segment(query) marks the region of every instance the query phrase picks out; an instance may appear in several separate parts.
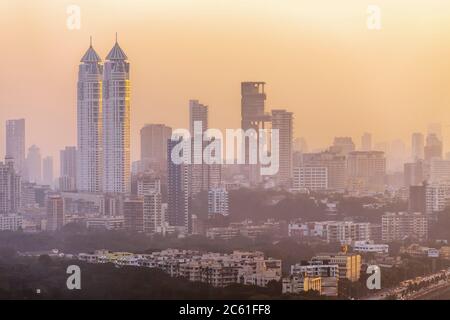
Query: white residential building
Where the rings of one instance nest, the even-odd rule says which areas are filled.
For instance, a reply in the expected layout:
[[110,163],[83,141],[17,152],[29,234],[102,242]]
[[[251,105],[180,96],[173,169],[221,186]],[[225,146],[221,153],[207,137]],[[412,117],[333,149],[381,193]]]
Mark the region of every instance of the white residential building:
[[311,167],[303,166],[301,167],[295,167],[294,170],[293,186],[292,191],[312,190],[310,191],[324,190],[328,189],[328,169],[325,167]]
[[389,242],[394,241],[403,240],[408,237],[414,238],[418,240],[426,240],[428,236],[428,221],[427,216],[421,213],[417,212],[413,213],[401,212],[396,213],[390,212],[386,212],[382,217],[382,240],[385,242]]
[[122,216],[99,216],[95,217],[91,217],[86,219],[86,227],[89,229],[113,230],[120,230],[124,228],[124,217]]
[[102,189],[102,168],[103,164],[102,151],[102,132],[103,128],[102,107],[102,85],[103,67],[99,56],[91,45],[82,58],[79,66],[78,79],[77,106],[77,131],[78,135],[77,170],[77,178],[76,185],[78,190],[86,192],[100,192]]
[[164,222],[162,215],[162,211],[161,194],[158,190],[154,190],[149,192],[143,196],[144,202],[143,213],[144,211],[144,233],[154,233],[158,232],[158,230],[162,228]]
[[16,231],[21,229],[23,224],[23,220],[21,215],[15,214],[8,214],[6,215],[0,214],[0,231]]
[[130,158],[130,92],[131,89],[129,73],[131,68],[126,55],[119,45],[116,38],[116,43],[107,56],[104,66],[103,81],[103,150],[104,154],[103,161],[103,191],[109,193],[129,193],[131,189],[130,172],[131,167]]
[[208,213],[210,217],[213,217],[218,214],[226,216],[229,213],[228,192],[225,188],[213,188],[208,191]]
[[314,237],[319,238],[326,239],[327,233],[327,225],[331,221],[325,221],[323,222],[302,222],[304,223],[296,222],[291,222],[288,226],[288,236],[291,237],[301,238]]
[[353,241],[370,241],[370,223],[357,223],[349,221],[340,221],[338,222],[332,222],[327,225],[327,241],[331,243],[349,244]]
[[352,247],[354,251],[364,253],[388,253],[389,249],[389,245],[387,244],[375,244],[371,241],[355,241]]
[[91,263],[111,263],[121,266],[129,266],[153,268],[161,269],[172,277],[183,277],[191,281],[204,282],[216,287],[223,287],[234,283],[238,283],[250,285],[265,286],[271,281],[279,281],[281,278],[281,260],[269,258],[265,258],[263,253],[258,251],[252,252],[235,251],[231,254],[214,253],[210,252],[204,253],[188,250],[169,249],[158,252],[154,252],[150,254],[136,254],[125,252],[111,252],[104,250],[99,250],[92,254],[88,254],[82,253],[78,255],[78,259]]
[[450,181],[446,182],[434,183],[429,184],[425,186],[425,191],[426,213],[430,214],[444,210],[450,203]]

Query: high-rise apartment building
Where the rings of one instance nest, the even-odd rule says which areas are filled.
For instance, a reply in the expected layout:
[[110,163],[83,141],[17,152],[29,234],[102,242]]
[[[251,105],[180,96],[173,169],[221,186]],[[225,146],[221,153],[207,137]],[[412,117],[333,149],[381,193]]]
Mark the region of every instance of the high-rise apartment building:
[[143,215],[144,219],[143,224],[143,229],[145,233],[155,233],[159,231],[162,227],[164,223],[164,220],[162,216],[162,203],[161,194],[158,190],[153,190],[143,195]]
[[311,191],[328,190],[328,172],[327,167],[314,167],[303,166],[299,167],[294,167],[293,178],[293,182],[292,191],[300,191],[307,190]]
[[49,156],[43,159],[43,184],[51,186],[53,186],[54,182],[53,162],[53,158]]
[[76,190],[77,165],[77,152],[76,147],[72,147],[68,146],[63,150],[60,151],[60,170],[59,187],[61,191],[72,191]]
[[36,145],[32,145],[28,150],[28,153],[26,161],[26,172],[27,180],[30,182],[38,183],[38,184],[42,183],[42,160],[40,150]]
[[440,140],[436,134],[429,134],[426,139],[426,144],[424,148],[424,157],[426,161],[429,161],[436,158],[438,159],[442,159],[443,151],[442,141]]
[[[179,164],[172,162],[171,155],[173,148],[181,141],[169,139],[168,142],[168,146],[167,150],[168,154],[168,178],[167,187],[168,199],[167,220],[170,226],[183,228],[185,232],[190,233],[192,229],[192,225],[190,207],[190,193],[189,189],[190,185],[189,180],[189,166],[183,163]],[[185,153],[182,157],[186,157]]]
[[126,198],[123,204],[124,226],[127,231],[134,232],[144,232],[144,202],[141,196],[134,198]]
[[305,167],[317,167],[315,168],[325,167],[327,170],[327,179],[328,189],[341,192],[346,189],[347,175],[346,160],[345,156],[334,153],[330,151],[315,153],[306,153],[302,155],[301,165]]
[[0,215],[16,214],[21,204],[21,177],[16,173],[14,165],[14,158],[6,157],[4,163],[0,161]]
[[225,216],[229,214],[229,204],[228,191],[224,187],[214,188],[209,190],[208,195],[208,213],[209,217],[213,217],[217,215],[221,215]]
[[47,201],[47,230],[52,231],[60,230],[66,223],[65,218],[65,203],[64,198],[59,195],[49,195]]
[[442,211],[450,205],[450,182],[442,182],[440,183],[431,183],[425,185],[425,194],[426,208],[425,213],[429,215],[429,218],[437,218],[430,215]]
[[17,119],[13,120],[6,120],[6,156],[13,158],[14,162],[15,170],[20,174],[24,172],[25,160],[25,119]]
[[141,153],[141,164],[145,170],[150,168],[165,171],[167,163],[167,140],[171,138],[172,132],[172,128],[169,127],[163,124],[146,124],[140,131]]
[[409,213],[419,212],[425,214],[427,213],[426,196],[426,185],[410,185],[409,188],[408,210]]
[[360,187],[358,187],[358,191],[384,191],[384,182],[386,171],[386,160],[382,151],[355,151],[348,154],[347,163],[348,176],[352,183],[357,182]]
[[102,87],[103,67],[99,56],[91,45],[82,58],[79,67],[78,75],[77,104],[77,138],[78,142],[77,159],[76,185],[78,190],[86,192],[99,192],[102,190],[103,156],[102,132],[103,128],[102,103]]
[[421,185],[424,180],[424,165],[423,161],[419,160],[413,163],[405,163],[404,166],[404,186],[407,187],[415,185]]
[[275,140],[271,142],[272,153],[274,148],[278,148],[279,158],[273,160],[279,162],[279,168],[277,176],[278,183],[283,186],[289,187],[291,186],[293,171],[293,116],[292,112],[288,112],[285,110],[272,110],[272,130],[278,130],[279,136],[278,145]]
[[327,240],[329,243],[333,243],[350,244],[354,241],[369,241],[371,236],[370,229],[370,223],[364,222],[357,223],[350,221],[339,221],[327,224]]
[[411,238],[419,240],[426,240],[428,236],[428,221],[425,214],[418,212],[411,213],[403,212],[394,213],[392,212],[387,212],[382,217],[382,242],[402,241],[406,238]]
[[197,100],[189,100],[189,118],[191,138],[191,151],[192,149],[191,158],[192,156],[191,163],[189,167],[190,171],[190,183],[191,185],[190,190],[192,197],[203,191],[207,190],[209,186],[209,176],[208,172],[209,164],[204,163],[203,152],[208,142],[203,141],[203,134],[208,128],[208,106],[202,104]]
[[152,192],[157,192],[161,193],[161,181],[159,177],[149,173],[142,173],[134,177],[135,183],[135,187],[134,185],[135,190],[134,194],[138,195],[139,196],[143,196]]
[[103,192],[114,193],[129,193],[131,190],[130,170],[131,172],[130,150],[130,65],[126,55],[119,45],[116,38],[116,43],[107,56],[104,64],[103,83]]

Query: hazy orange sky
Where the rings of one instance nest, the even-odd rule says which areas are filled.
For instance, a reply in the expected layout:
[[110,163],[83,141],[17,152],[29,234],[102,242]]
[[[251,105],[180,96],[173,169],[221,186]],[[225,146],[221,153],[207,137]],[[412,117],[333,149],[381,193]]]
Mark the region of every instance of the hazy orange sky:
[[[351,135],[358,146],[363,131],[372,132],[374,143],[400,138],[409,144],[411,131],[425,131],[428,123],[440,122],[445,126],[444,135],[450,136],[450,79],[450,1],[434,0],[327,0],[75,0],[71,1],[47,0],[0,0],[0,142],[0,154],[4,155],[4,123],[6,119],[25,117],[27,121],[27,145],[36,144],[41,147],[43,156],[51,155],[58,159],[58,151],[66,145],[76,145],[76,85],[79,60],[89,45],[89,35],[93,36],[95,50],[104,58],[114,43],[114,33],[118,31],[120,43],[131,63],[132,99],[132,149],[133,161],[139,156],[139,129],[146,123],[164,123],[174,127],[188,127],[188,99],[195,98],[210,106],[210,127],[235,128],[240,125],[240,81],[267,81],[268,108],[287,108],[295,113],[295,136],[304,136],[312,147],[328,146],[335,135]],[[382,10],[382,29],[378,31],[368,30],[366,24],[368,4],[378,4]],[[70,3],[81,7],[81,30],[68,30],[66,8]]]

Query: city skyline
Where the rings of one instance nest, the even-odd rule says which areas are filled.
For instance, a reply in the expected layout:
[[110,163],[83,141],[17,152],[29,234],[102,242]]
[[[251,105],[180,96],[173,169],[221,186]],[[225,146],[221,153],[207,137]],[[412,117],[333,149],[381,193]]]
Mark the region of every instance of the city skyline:
[[[384,18],[383,28],[378,32],[368,31],[365,24],[366,7],[329,5],[330,9],[322,13],[312,4],[286,2],[273,13],[268,10],[277,7],[271,2],[261,6],[254,18],[255,25],[244,28],[242,37],[233,38],[235,26],[241,26],[250,7],[227,5],[223,14],[211,11],[209,17],[200,15],[199,6],[209,7],[202,1],[194,2],[191,8],[172,6],[176,1],[165,4],[158,3],[151,9],[134,1],[125,7],[120,1],[110,7],[102,3],[95,9],[83,0],[79,2],[82,12],[81,30],[68,30],[64,23],[67,16],[65,4],[51,5],[46,0],[30,7],[37,10],[19,10],[28,7],[22,1],[8,2],[5,9],[13,15],[27,19],[33,28],[33,38],[5,36],[4,61],[8,61],[0,80],[4,88],[0,98],[7,107],[0,110],[0,138],[4,142],[5,120],[23,118],[27,120],[27,148],[33,144],[40,147],[43,155],[52,156],[57,162],[59,150],[76,143],[76,97],[73,85],[76,81],[76,66],[80,56],[86,49],[91,34],[100,57],[105,57],[110,48],[116,31],[133,65],[131,77],[133,113],[131,120],[131,160],[139,159],[139,131],[145,123],[163,123],[173,128],[188,128],[188,111],[186,107],[190,99],[198,99],[210,107],[210,127],[222,128],[239,128],[239,86],[242,81],[265,81],[268,85],[268,109],[286,108],[295,114],[295,137],[305,137],[311,149],[327,147],[335,136],[352,136],[355,143],[365,131],[371,133],[374,146],[377,142],[400,139],[409,144],[411,132],[425,132],[429,123],[442,121],[444,142],[449,143],[447,123],[441,119],[450,118],[447,103],[450,99],[444,89],[447,79],[444,56],[446,45],[441,43],[448,31],[447,25],[436,12],[433,24],[423,26],[413,13],[400,19],[395,17],[403,3],[392,4],[382,1],[382,8],[393,9]],[[218,35],[224,35],[224,44],[212,50],[200,50],[199,42],[212,39]],[[435,0],[426,6],[410,0],[407,7],[414,13],[435,9],[438,5]],[[46,85],[33,80],[51,61],[58,61],[61,70],[45,70]],[[349,40],[357,39],[359,54],[354,66],[350,65],[346,54],[357,55],[349,51]],[[110,21],[93,21],[98,10],[102,10],[112,18],[122,13],[123,18],[115,20],[114,26]],[[236,25],[227,30],[220,26],[228,14],[236,16]],[[18,35],[25,35],[27,31],[6,18],[1,23],[17,29]],[[42,129],[49,125],[48,113],[53,115],[51,123],[60,134],[55,135]],[[441,50],[426,50],[423,44],[431,42],[445,45]],[[192,30],[174,21],[181,16],[192,23]],[[275,51],[276,46],[287,47],[282,63]],[[218,18],[209,31],[202,31],[201,26],[211,22],[212,17]],[[264,52],[262,44],[265,37],[271,40],[268,52]],[[285,36],[275,42],[275,31],[286,31]],[[419,68],[417,74],[409,69],[416,64],[424,66],[427,72]],[[138,15],[137,21],[129,21],[130,12]],[[313,26],[312,35],[305,34],[304,28]],[[338,26],[339,37],[335,37],[331,28]],[[44,19],[49,15],[61,15],[60,19]],[[244,41],[253,34],[251,48]],[[31,50],[35,53],[26,60],[23,55]],[[165,18],[155,19],[156,13],[166,13]],[[438,30],[433,37],[422,40],[434,30]],[[286,18],[291,24],[282,24],[280,18]],[[404,40],[399,47],[394,41],[400,38]],[[20,78],[21,86],[10,86]],[[266,17],[271,19],[267,26],[262,23]],[[51,35],[46,32],[50,27],[56,31]],[[297,21],[288,9],[299,15]],[[0,154],[5,155],[5,148],[2,144]],[[268,31],[267,36],[260,35],[263,30]],[[414,41],[423,43],[417,48]],[[421,25],[421,33],[414,32]],[[356,124],[351,118],[361,119]],[[144,38],[138,36],[140,28]],[[291,44],[295,39],[300,45]],[[287,69],[289,62],[293,68]]]

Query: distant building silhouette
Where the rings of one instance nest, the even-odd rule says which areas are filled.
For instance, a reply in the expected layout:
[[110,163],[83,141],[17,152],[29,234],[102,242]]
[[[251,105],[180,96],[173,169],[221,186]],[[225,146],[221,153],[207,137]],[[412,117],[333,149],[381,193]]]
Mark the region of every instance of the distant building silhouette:
[[424,137],[422,133],[417,132],[412,134],[411,143],[411,152],[412,160],[415,161],[420,159],[424,160]]
[[[286,187],[290,187],[292,182],[293,172],[293,113],[285,110],[272,110],[271,118],[272,124],[272,129],[278,130],[279,134],[279,141],[278,145],[279,151],[279,159],[274,159],[279,161],[279,170],[277,175],[277,179],[279,184]],[[276,147],[272,142],[272,148]]]
[[426,161],[429,161],[434,158],[442,159],[443,151],[442,141],[440,140],[436,134],[432,133],[427,136],[426,140],[426,144],[424,150],[424,156]]
[[146,124],[140,131],[141,154],[140,161],[141,169],[137,171],[145,171],[151,169],[158,171],[165,171],[167,166],[167,140],[170,139],[173,129],[163,124]]
[[19,173],[23,173],[25,169],[25,119],[18,119],[14,120],[6,120],[6,156],[14,158],[14,164],[15,170]]
[[26,159],[27,177],[29,182],[34,182],[39,184],[42,183],[42,162],[40,150],[36,145],[32,145],[28,150],[27,161]]

